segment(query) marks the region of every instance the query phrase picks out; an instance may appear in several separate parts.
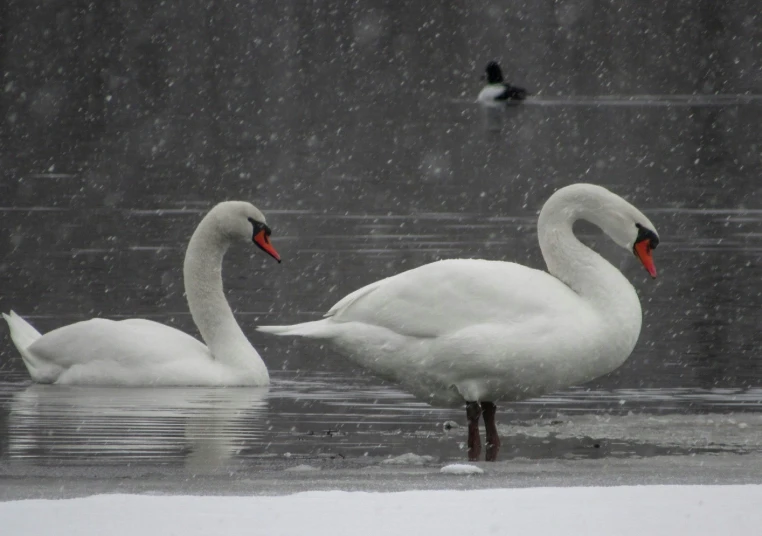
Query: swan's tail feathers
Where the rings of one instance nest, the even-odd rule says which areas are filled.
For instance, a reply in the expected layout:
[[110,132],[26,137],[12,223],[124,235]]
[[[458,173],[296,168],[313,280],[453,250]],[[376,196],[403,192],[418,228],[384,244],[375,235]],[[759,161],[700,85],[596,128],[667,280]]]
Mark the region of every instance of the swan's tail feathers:
[[283,336],[298,336],[312,338],[322,338],[329,337],[331,333],[328,323],[328,319],[324,319],[315,321],[292,325],[280,326],[260,326],[256,328],[258,331]]
[[3,317],[9,326],[11,339],[21,355],[27,368],[34,379],[36,375],[38,359],[28,350],[31,345],[42,336],[34,327],[14,312],[10,310],[10,314],[1,313]]
[[38,339],[42,336],[34,327],[11,310],[9,315],[2,313],[3,318],[5,319],[10,329],[10,335],[16,347],[22,352]]

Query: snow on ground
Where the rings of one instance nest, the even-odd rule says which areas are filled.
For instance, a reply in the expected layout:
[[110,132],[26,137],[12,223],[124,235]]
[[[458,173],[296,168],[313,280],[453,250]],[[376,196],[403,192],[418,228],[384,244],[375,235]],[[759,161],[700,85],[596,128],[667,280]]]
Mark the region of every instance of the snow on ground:
[[482,469],[474,465],[466,464],[450,464],[441,468],[440,472],[444,474],[460,475],[464,475],[483,474],[484,472]]
[[695,536],[725,534],[758,534],[762,521],[762,485],[732,486],[651,486],[422,491],[381,493],[330,491],[311,491],[292,495],[237,497],[198,496],[101,495],[78,499],[13,501],[0,503],[0,524],[3,536],[90,536],[141,536],[179,534],[186,536],[221,534],[254,536],[321,535],[339,536],[435,533],[439,536],[475,534],[530,534],[534,536],[558,535],[613,534],[620,536]]

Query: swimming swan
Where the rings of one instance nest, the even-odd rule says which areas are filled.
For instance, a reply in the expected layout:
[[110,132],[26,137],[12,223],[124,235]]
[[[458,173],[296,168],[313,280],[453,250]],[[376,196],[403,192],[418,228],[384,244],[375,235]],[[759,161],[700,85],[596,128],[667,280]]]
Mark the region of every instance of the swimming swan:
[[223,256],[232,242],[252,240],[257,246],[280,262],[280,257],[269,241],[270,230],[262,213],[248,202],[231,201],[218,204],[203,218],[190,239],[184,262],[184,280],[189,309],[206,345],[189,335],[171,327],[145,319],[112,320],[96,318],[61,327],[43,335],[14,312],[3,316],[9,325],[12,340],[21,354],[33,380],[40,383],[96,385],[165,386],[216,386],[269,385],[267,368],[238,325],[224,295],[221,276]]

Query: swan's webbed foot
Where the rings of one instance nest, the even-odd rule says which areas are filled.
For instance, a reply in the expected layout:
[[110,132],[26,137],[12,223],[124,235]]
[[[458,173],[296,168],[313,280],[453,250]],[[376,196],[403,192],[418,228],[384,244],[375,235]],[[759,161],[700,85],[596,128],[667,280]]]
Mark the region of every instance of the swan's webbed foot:
[[495,421],[496,405],[491,402],[482,402],[481,405],[482,413],[484,418],[486,433],[486,461],[496,461],[499,450],[501,445]]
[[466,409],[468,424],[468,440],[467,444],[468,448],[468,457],[469,461],[478,461],[481,451],[481,446],[479,426],[479,420],[482,413],[482,408],[478,402],[467,402]]

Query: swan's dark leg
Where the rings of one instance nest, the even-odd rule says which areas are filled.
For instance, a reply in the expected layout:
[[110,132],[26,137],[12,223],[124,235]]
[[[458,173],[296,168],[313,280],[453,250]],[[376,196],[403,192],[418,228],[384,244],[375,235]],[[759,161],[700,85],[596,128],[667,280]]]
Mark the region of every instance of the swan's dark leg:
[[468,457],[469,461],[478,461],[481,451],[481,446],[479,426],[479,421],[482,411],[482,409],[478,402],[467,402],[466,409],[468,424]]
[[491,402],[482,402],[481,406],[485,424],[486,434],[486,461],[496,461],[500,446],[500,442],[495,421],[496,405]]

